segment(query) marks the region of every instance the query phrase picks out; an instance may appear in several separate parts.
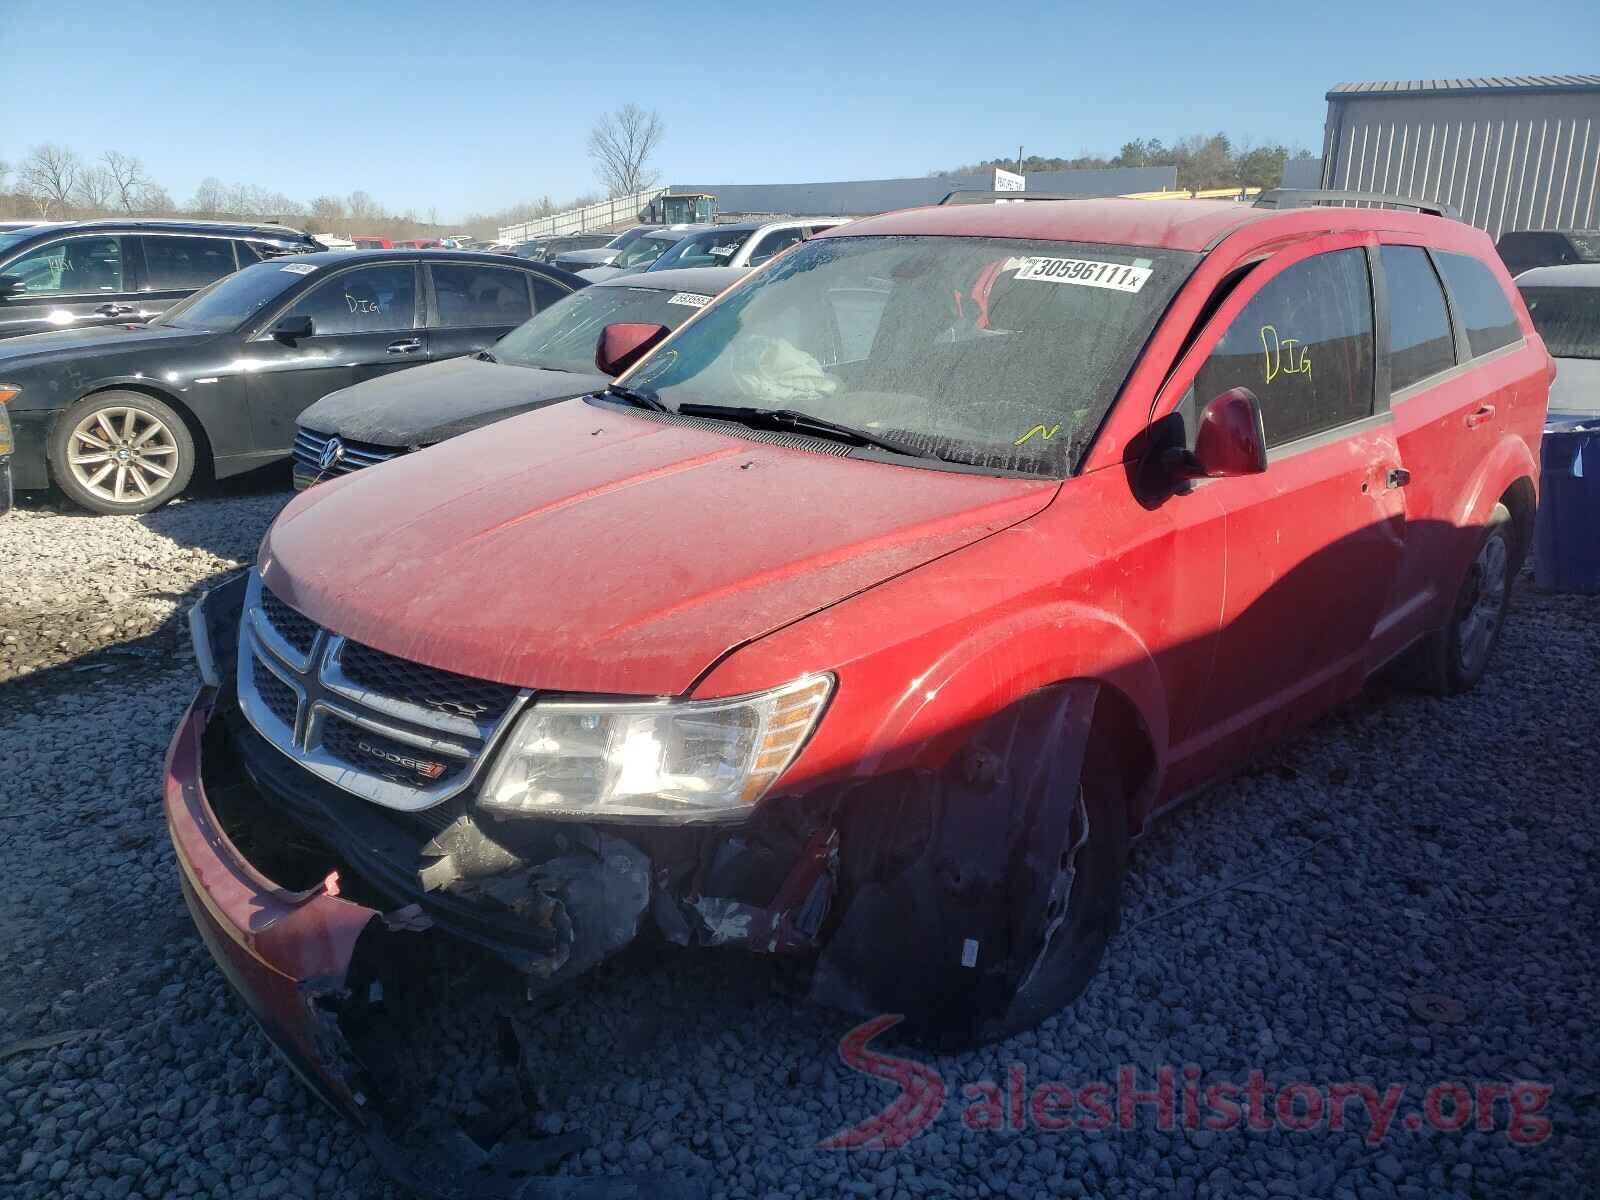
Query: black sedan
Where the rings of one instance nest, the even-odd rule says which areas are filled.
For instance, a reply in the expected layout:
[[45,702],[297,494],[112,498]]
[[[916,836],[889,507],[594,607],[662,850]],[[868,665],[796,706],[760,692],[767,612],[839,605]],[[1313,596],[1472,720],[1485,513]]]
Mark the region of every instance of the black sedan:
[[149,324],[122,324],[38,334],[0,341],[0,387],[16,434],[12,470],[17,490],[57,485],[76,502],[101,514],[150,511],[181,493],[197,469],[223,478],[289,455],[299,413],[326,394],[402,368],[473,353],[584,285],[576,275],[511,258],[466,252],[412,251],[308,253],[251,265],[190,296]]
[[598,361],[600,336],[607,326],[624,325],[650,340],[634,343],[624,362],[636,359],[665,334],[644,335],[646,329],[674,330],[749,271],[737,269],[699,268],[631,275],[592,285],[536,316],[481,353],[407,373],[404,377],[368,381],[327,396],[300,415],[294,450],[296,488],[393,458],[531,409],[603,389],[611,380]]

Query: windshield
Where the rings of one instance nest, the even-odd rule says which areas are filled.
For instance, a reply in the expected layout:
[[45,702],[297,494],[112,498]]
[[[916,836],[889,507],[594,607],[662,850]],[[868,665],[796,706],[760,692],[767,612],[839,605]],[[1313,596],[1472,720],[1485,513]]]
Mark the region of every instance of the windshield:
[[640,238],[651,231],[651,227],[645,226],[638,226],[622,232],[606,244],[606,248],[615,249],[622,249],[631,245]]
[[1001,469],[1062,476],[1075,468],[1167,303],[1200,258],[1196,254],[1135,247],[990,238],[860,236],[803,243],[731,294],[627,377],[630,387],[653,390],[670,407],[687,402],[799,410],[936,452],[946,459]]
[[7,232],[0,232],[0,255],[4,255],[10,249],[31,237],[36,236],[40,230],[31,227]]
[[612,323],[660,324],[674,330],[712,299],[710,292],[674,291],[627,286],[593,286],[577,292],[540,313],[506,335],[491,350],[497,362],[578,373],[596,373],[595,354],[601,329]]
[[1574,250],[1574,261],[1585,262],[1600,262],[1600,233],[1570,233],[1566,235]]
[[1600,289],[1569,287],[1528,287],[1520,290],[1536,329],[1545,342],[1549,353],[1556,358],[1600,358]]
[[155,325],[212,331],[236,328],[272,303],[280,295],[317,268],[310,264],[289,262],[276,259],[247,267],[214,283],[175,305],[151,323]]
[[662,235],[646,234],[622,251],[611,265],[618,268],[642,267],[652,263],[678,240],[679,235],[669,234]]
[[672,247],[652,264],[651,270],[662,270],[680,267],[726,266],[754,231],[747,229],[728,228],[711,230],[685,238]]

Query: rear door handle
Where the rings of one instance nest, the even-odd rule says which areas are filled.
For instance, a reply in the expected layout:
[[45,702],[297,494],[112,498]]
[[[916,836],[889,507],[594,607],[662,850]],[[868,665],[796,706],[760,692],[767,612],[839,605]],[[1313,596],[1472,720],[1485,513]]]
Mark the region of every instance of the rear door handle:
[[1496,412],[1495,405],[1486,404],[1481,406],[1466,417],[1465,424],[1468,429],[1476,428],[1493,418]]
[[389,344],[386,351],[390,354],[405,354],[420,351],[423,347],[422,341],[416,338],[398,340]]
[[1411,472],[1404,468],[1393,468],[1388,473],[1386,479],[1387,488],[1392,489],[1405,487],[1412,480]]
[[116,316],[132,314],[137,310],[133,306],[108,303],[97,307],[94,311],[98,314],[108,316]]

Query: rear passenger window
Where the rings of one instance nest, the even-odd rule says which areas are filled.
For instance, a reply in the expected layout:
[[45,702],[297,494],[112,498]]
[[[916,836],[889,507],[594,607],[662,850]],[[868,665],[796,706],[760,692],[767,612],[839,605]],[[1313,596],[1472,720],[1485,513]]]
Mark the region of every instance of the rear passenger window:
[[434,264],[431,268],[437,304],[439,325],[445,328],[519,325],[532,315],[527,282],[523,272],[507,268],[485,267],[469,264]]
[[147,274],[145,290],[155,291],[196,289],[234,271],[236,267],[232,241],[228,239],[178,236],[146,236],[141,239],[145,255]]
[[571,294],[567,288],[538,274],[533,274],[531,277],[536,311],[542,311]]
[[1236,318],[1196,375],[1195,386],[1201,407],[1221,393],[1241,385],[1254,392],[1261,404],[1268,447],[1280,445],[1367,417],[1373,412],[1374,348],[1370,279],[1364,251],[1349,250],[1316,256],[1289,267],[1266,284]]
[[1396,391],[1454,366],[1455,360],[1453,333],[1440,283],[1425,251],[1418,247],[1385,245],[1379,250],[1386,280],[1390,325],[1391,390]]
[[1438,260],[1460,320],[1464,326],[1472,356],[1480,356],[1518,340],[1522,334],[1502,287],[1484,263],[1470,256],[1452,253],[1440,253]]

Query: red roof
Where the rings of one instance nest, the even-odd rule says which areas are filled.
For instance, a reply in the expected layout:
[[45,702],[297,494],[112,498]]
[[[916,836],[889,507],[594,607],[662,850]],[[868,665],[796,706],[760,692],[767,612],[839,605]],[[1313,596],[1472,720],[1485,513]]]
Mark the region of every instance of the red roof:
[[1151,201],[1121,198],[937,206],[904,210],[849,222],[817,236],[823,237],[907,234],[1041,239],[1205,251],[1236,230],[1259,222],[1273,222],[1287,237],[1336,230],[1387,228],[1440,234],[1440,218],[1401,210],[1339,207],[1259,208],[1244,203],[1179,199]]
[[1031,201],[985,205],[950,205],[911,209],[853,221],[830,231],[830,236],[909,234],[999,237],[1066,240],[1202,251],[1242,224],[1283,214],[1232,202],[1178,199],[1149,201],[1112,198],[1095,200]]

